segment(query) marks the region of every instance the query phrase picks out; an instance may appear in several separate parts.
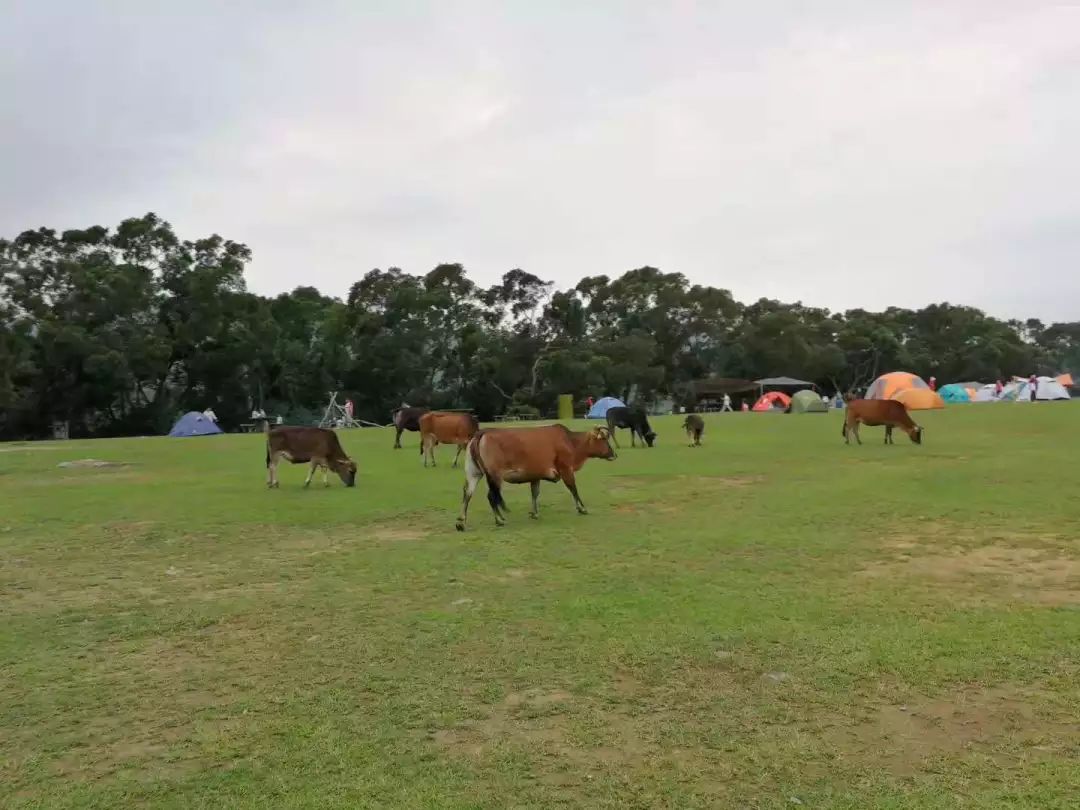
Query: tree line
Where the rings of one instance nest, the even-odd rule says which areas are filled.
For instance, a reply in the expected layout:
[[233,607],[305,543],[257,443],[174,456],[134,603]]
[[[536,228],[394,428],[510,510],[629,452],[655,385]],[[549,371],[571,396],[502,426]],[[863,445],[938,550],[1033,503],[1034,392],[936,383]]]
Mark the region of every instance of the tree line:
[[746,378],[786,375],[812,380],[829,393],[863,386],[880,373],[901,368],[944,381],[991,380],[1018,374],[1080,370],[1080,323],[999,320],[975,308],[941,303],[918,310],[836,311],[767,299],[743,305],[724,289],[690,283],[682,274],[644,266],[614,278],[596,274],[563,291],[523,269],[510,269],[493,287],[478,286],[459,263],[442,264],[419,276],[394,267],[369,271],[352,284],[344,301],[305,285],[270,298],[246,291],[243,273],[252,256],[248,246],[215,235],[192,241],[179,239],[170,224],[151,213],[110,228],[58,231],[41,227],[0,242],[0,439],[47,436],[56,422],[68,423],[73,437],[163,433],[181,412],[212,407],[226,428],[241,424],[255,407],[300,424],[318,419],[332,390],[353,399],[357,417],[383,424],[401,403],[474,409],[483,420],[502,413],[553,413],[558,394],[571,393],[577,401],[609,394],[644,402],[668,398],[680,404],[692,399],[692,382],[712,377]]

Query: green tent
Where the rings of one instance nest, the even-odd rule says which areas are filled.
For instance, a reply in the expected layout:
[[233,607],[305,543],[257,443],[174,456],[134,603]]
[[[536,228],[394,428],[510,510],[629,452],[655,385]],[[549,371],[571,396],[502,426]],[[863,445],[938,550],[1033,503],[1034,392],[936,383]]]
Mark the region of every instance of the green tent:
[[792,396],[790,410],[791,413],[826,413],[829,409],[827,404],[823,402],[820,396],[814,392],[809,390],[803,390],[796,393]]

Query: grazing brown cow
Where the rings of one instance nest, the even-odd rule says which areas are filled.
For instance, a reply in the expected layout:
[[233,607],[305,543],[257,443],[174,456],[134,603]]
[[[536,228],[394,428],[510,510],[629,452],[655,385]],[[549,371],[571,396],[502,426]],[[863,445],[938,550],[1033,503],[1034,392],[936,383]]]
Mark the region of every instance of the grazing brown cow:
[[429,412],[420,416],[419,420],[421,439],[420,450],[423,460],[423,466],[427,468],[430,457],[432,467],[436,466],[434,448],[439,444],[456,444],[458,448],[452,466],[456,468],[459,457],[479,428],[477,419],[474,415],[466,413]]
[[501,493],[502,483],[529,483],[531,487],[532,507],[529,517],[538,518],[539,481],[563,482],[572,495],[578,512],[587,513],[577,491],[575,476],[589,458],[615,459],[616,455],[610,443],[610,433],[605,427],[598,427],[586,432],[572,432],[560,423],[544,427],[490,430],[479,432],[469,444],[462,508],[455,528],[464,532],[469,503],[481,478],[486,478],[488,486],[488,499],[494,514],[497,527],[503,525],[506,506]]
[[310,462],[311,466],[304,486],[308,487],[316,470],[322,466],[324,486],[328,486],[327,471],[332,468],[347,487],[355,486],[357,466],[345,453],[336,434],[331,430],[321,428],[284,426],[270,429],[268,421],[263,423],[266,436],[266,463],[268,475],[267,485],[271,488],[278,488],[277,465],[282,458],[295,464]]
[[691,447],[697,446],[701,446],[701,439],[705,426],[703,418],[696,414],[688,414],[685,419],[683,426],[689,439],[691,439]]
[[900,402],[893,400],[856,400],[847,401],[842,433],[846,443],[850,444],[850,435],[854,434],[858,443],[862,444],[859,434],[860,423],[870,426],[885,426],[885,444],[892,444],[892,427],[899,427],[908,434],[912,442],[921,445],[923,428],[914,423],[904,405]]

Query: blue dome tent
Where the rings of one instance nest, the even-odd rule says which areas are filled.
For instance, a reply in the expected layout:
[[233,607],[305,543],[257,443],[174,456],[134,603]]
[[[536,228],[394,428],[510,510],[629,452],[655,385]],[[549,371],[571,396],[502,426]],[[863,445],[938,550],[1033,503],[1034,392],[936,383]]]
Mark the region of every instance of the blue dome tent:
[[622,401],[613,397],[604,397],[596,401],[588,413],[586,418],[593,419],[604,419],[609,409],[613,407],[626,407]]
[[175,423],[168,435],[172,437],[186,437],[223,434],[222,430],[212,421],[199,412],[193,411],[185,414]]

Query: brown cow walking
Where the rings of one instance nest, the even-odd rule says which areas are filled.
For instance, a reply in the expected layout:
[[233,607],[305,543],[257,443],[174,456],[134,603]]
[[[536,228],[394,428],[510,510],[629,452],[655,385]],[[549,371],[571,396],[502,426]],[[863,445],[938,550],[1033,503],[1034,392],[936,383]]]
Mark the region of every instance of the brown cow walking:
[[507,509],[501,493],[502,483],[530,483],[532,507],[529,516],[534,519],[538,518],[540,481],[562,481],[570,492],[579,514],[588,514],[578,493],[575,475],[589,458],[615,459],[616,455],[610,443],[610,433],[605,427],[598,427],[586,432],[572,432],[559,423],[545,427],[491,430],[480,432],[469,442],[462,508],[455,527],[464,532],[469,504],[481,478],[486,478],[488,486],[488,500],[494,514],[497,527],[503,525]]
[[859,434],[860,423],[870,426],[885,426],[885,444],[893,444],[892,431],[894,427],[899,427],[907,433],[912,442],[921,445],[923,429],[912,420],[905,406],[900,402],[893,400],[851,400],[847,402],[844,422],[842,426],[842,434],[846,443],[850,444],[850,435],[854,435],[858,443],[862,444]]
[[420,449],[423,461],[423,466],[427,468],[429,457],[432,467],[436,466],[434,448],[440,443],[458,445],[452,466],[456,467],[460,456],[479,429],[478,421],[474,415],[465,413],[429,412],[420,416],[419,421],[421,438]]
[[295,464],[310,462],[311,466],[303,486],[308,487],[316,470],[321,467],[323,471],[323,485],[328,486],[327,474],[329,469],[333,469],[347,487],[354,487],[357,468],[357,464],[346,455],[336,434],[331,430],[321,428],[284,426],[270,429],[268,422],[264,421],[264,430],[266,438],[267,487],[278,488],[277,465],[282,458]]

